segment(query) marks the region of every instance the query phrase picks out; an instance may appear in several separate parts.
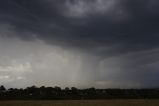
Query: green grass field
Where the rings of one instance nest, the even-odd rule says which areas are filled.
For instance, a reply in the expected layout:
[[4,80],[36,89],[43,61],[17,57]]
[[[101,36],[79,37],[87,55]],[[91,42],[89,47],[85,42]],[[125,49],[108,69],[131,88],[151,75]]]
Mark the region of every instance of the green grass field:
[[91,101],[87,101],[83,100],[85,101],[0,101],[0,106],[159,106],[159,100],[101,100],[93,101],[89,100]]

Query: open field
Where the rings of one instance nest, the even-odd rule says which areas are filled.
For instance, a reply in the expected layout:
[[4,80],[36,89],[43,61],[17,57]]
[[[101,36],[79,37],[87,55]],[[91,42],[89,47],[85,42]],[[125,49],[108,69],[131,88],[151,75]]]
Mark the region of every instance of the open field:
[[99,100],[93,101],[93,100],[88,101],[84,100],[85,101],[0,101],[0,106],[159,106],[159,100]]

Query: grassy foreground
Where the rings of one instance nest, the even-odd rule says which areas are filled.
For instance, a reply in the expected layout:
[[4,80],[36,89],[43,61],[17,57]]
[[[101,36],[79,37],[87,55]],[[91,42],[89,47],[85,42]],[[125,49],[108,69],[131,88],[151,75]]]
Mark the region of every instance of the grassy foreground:
[[88,101],[84,100],[85,101],[0,101],[0,106],[159,106],[159,100],[104,100],[90,101],[92,100]]

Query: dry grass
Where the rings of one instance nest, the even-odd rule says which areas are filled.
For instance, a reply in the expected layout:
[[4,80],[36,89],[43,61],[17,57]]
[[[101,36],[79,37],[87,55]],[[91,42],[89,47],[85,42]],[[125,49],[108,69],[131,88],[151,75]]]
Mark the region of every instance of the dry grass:
[[93,101],[89,100],[91,101],[0,101],[0,106],[159,106],[159,100],[102,100]]

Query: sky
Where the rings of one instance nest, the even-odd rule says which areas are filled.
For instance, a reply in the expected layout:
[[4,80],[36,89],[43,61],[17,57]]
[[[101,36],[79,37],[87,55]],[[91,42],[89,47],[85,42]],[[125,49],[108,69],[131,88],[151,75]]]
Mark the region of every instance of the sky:
[[98,88],[158,88],[159,86],[159,28],[159,0],[0,0],[0,84],[9,87],[25,87],[34,85],[39,86],[50,86],[71,87],[73,86],[81,88],[95,87]]

